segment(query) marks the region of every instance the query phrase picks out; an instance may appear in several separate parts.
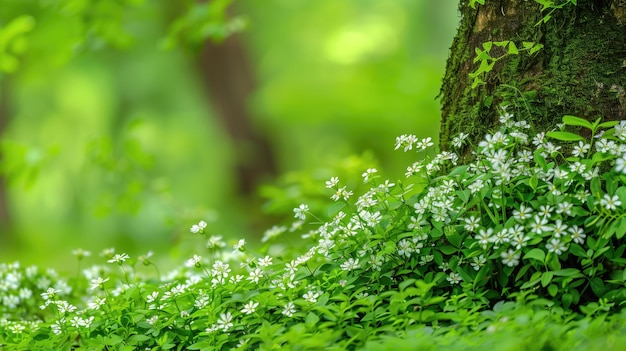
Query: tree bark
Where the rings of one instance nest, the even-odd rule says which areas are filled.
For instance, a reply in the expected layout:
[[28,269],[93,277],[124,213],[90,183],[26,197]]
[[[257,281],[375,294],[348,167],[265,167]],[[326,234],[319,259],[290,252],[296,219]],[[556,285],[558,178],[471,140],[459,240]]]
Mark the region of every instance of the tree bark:
[[200,55],[199,67],[211,101],[218,117],[231,137],[236,148],[236,161],[238,190],[243,195],[252,195],[263,178],[277,173],[271,145],[266,135],[254,125],[254,120],[246,107],[250,97],[256,86],[255,76],[242,40],[239,34],[234,34],[218,44],[207,40]]
[[[9,99],[7,78],[0,79],[0,137],[3,135],[9,120]],[[6,181],[5,177],[0,172],[0,228],[6,229],[10,227],[11,221],[7,196]],[[0,153],[0,164],[4,156]],[[2,230],[3,233],[8,234],[4,232],[6,231]]]
[[[457,34],[453,42],[441,91],[442,115],[440,141],[442,149],[448,149],[452,138],[460,132],[470,133],[470,143],[476,145],[477,141],[496,126],[500,112],[498,106],[503,103],[508,106],[507,111],[515,114],[517,119],[526,119],[538,130],[547,130],[556,126],[564,115],[574,115],[587,119],[620,120],[626,117],[626,0],[579,0],[577,6],[570,5],[554,11],[546,23],[538,24],[548,11],[542,13],[536,1],[488,0],[473,10],[465,0],[461,0],[459,8],[462,18]],[[473,61],[476,56],[475,48],[482,49],[482,43],[512,40],[521,49],[524,41],[542,44],[544,48],[531,55],[521,50],[518,55],[510,54],[497,61],[490,72],[483,77],[485,84],[472,88],[472,80],[468,75],[478,67]],[[503,48],[493,47],[491,56],[496,57],[507,53]],[[467,157],[469,147],[460,154]]]

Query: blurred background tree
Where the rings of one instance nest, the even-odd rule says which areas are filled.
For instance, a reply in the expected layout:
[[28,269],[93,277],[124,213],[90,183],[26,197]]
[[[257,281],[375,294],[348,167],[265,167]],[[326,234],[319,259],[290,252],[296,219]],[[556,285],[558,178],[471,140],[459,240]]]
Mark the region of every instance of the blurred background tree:
[[448,49],[458,21],[455,2],[362,0],[286,0],[192,1],[0,0],[0,260],[18,259],[26,263],[44,263],[59,267],[73,261],[69,252],[79,246],[96,252],[110,246],[136,255],[152,249],[163,256],[180,256],[186,246],[199,243],[187,232],[190,225],[204,218],[209,224],[209,232],[232,238],[257,238],[284,213],[290,213],[308,194],[323,190],[324,180],[343,172],[362,173],[364,167],[381,166],[391,179],[400,178],[415,156],[392,152],[395,136],[405,133],[438,137],[439,103],[435,100],[443,75]]

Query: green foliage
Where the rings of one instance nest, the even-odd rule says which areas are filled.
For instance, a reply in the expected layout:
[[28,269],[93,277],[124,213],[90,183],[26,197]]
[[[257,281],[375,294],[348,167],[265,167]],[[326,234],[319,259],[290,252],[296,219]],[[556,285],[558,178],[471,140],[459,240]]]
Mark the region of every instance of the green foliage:
[[171,49],[179,47],[196,49],[207,39],[222,40],[245,27],[246,21],[241,17],[228,17],[227,12],[233,0],[222,0],[198,3],[194,1],[179,1],[175,7],[160,1],[131,0],[113,1],[56,0],[45,1],[45,2],[27,1],[3,4],[3,11],[0,15],[0,73],[16,73],[24,63],[34,66],[47,66],[41,61],[49,61],[53,65],[66,62],[71,56],[88,51],[99,51],[106,47],[125,49],[136,43],[137,39],[144,39],[145,32],[138,30],[137,22],[153,21],[160,22],[163,11],[177,11],[182,8],[181,14],[172,18],[161,35],[161,47]]
[[242,16],[238,16],[231,18],[227,15],[227,10],[234,0],[215,0],[217,1],[201,2],[189,1],[185,2],[185,7],[184,14],[173,21],[166,36],[161,44],[163,48],[170,49],[181,46],[198,49],[203,45],[206,40],[222,41],[229,36],[246,28],[246,21]]
[[34,20],[31,16],[23,15],[13,19],[3,27],[0,27],[0,72],[13,72],[18,69],[19,63],[18,56],[26,50],[25,34],[32,30],[34,24]]
[[[162,276],[156,268],[149,253],[136,259],[110,249],[101,252],[108,264],[91,266],[70,279],[60,278],[55,272],[12,264],[0,266],[2,282],[0,343],[15,349],[156,349],[220,350],[225,349],[404,349],[417,344],[424,349],[447,347],[458,349],[493,347],[497,349],[599,349],[623,346],[626,292],[626,268],[624,236],[626,232],[626,122],[588,122],[573,116],[564,116],[562,130],[528,135],[530,125],[503,111],[500,128],[474,147],[476,158],[468,164],[456,165],[457,155],[447,151],[409,166],[404,181],[386,181],[375,167],[364,170],[361,180],[370,187],[357,196],[347,182],[332,176],[325,184],[331,201],[325,210],[314,210],[304,203],[292,210],[296,221],[288,234],[286,228],[267,234],[259,251],[254,253],[243,239],[228,245],[201,220],[189,230],[206,242],[206,250],[198,252],[178,268]],[[433,141],[406,134],[396,139],[395,149],[422,152],[433,146]],[[302,233],[305,248],[285,247],[278,237]],[[78,264],[83,264],[90,254],[77,249]],[[461,148],[466,136],[460,134],[452,144]],[[590,129],[580,134],[574,128]]]
[[[472,88],[475,88],[480,85],[485,83],[483,77],[492,70],[496,62],[511,55],[518,55],[520,51],[527,52],[530,56],[543,48],[542,44],[531,42],[522,42],[522,48],[518,48],[516,44],[512,41],[508,40],[507,41],[493,42],[491,41],[483,43],[483,48],[475,48],[476,55],[473,61],[475,63],[479,63],[477,69],[470,73],[470,78],[473,78]],[[494,57],[491,56],[491,51],[494,46],[497,47],[502,48],[503,53],[501,55]]]
[[[511,55],[518,55],[520,51],[525,51],[531,56],[543,48],[543,44],[527,41],[522,42],[522,46],[520,49],[512,40],[506,40],[497,42],[489,41],[482,44],[482,49],[477,47],[475,49],[476,56],[474,58],[473,63],[478,63],[478,67],[468,75],[473,79],[472,88],[486,83],[483,79],[493,68],[496,62]],[[569,5],[577,6],[577,0],[568,0],[556,2],[551,0],[535,0],[541,7],[540,12],[548,11],[536,25],[539,25],[548,22],[552,17],[554,11],[559,10]],[[486,0],[470,0],[469,5],[475,9],[477,4],[484,5]],[[491,55],[491,50],[494,46],[501,48],[500,53],[495,57]]]

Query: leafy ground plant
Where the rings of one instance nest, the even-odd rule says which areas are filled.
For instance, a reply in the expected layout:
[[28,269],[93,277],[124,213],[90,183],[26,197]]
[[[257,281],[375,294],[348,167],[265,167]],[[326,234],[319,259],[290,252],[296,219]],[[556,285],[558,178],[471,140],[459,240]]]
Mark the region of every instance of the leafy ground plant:
[[[300,231],[309,244],[303,251],[294,248],[271,254],[286,228],[275,227],[264,236],[265,247],[257,254],[247,247],[245,239],[228,246],[219,236],[212,235],[203,220],[189,230],[206,241],[206,251],[196,253],[170,273],[148,277],[138,274],[137,264],[152,265],[149,254],[135,259],[111,249],[101,253],[106,264],[89,267],[72,279],[61,278],[53,271],[13,264],[0,265],[1,344],[9,349],[88,350],[356,349],[475,348],[525,349],[536,346],[554,349],[604,349],[625,346],[623,305],[626,300],[624,250],[626,191],[626,122],[591,123],[573,116],[565,116],[560,130],[531,134],[531,126],[503,110],[500,130],[486,136],[474,149],[473,161],[457,166],[459,155],[450,151],[408,166],[404,181],[383,180],[375,168],[364,170],[363,181],[371,187],[358,196],[335,176],[326,182],[331,203],[322,214],[312,212],[305,203],[294,209],[292,232]],[[432,141],[402,134],[394,146],[406,152],[421,152],[434,146]],[[460,134],[453,142],[457,148],[463,147],[465,136]],[[80,262],[88,252],[75,251]],[[533,344],[518,338],[525,334]]]

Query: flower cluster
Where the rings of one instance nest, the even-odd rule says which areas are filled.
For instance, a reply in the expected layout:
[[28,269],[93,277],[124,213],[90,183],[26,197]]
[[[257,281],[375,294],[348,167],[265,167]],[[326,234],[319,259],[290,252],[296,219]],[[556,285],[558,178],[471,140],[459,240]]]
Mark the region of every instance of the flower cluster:
[[[176,270],[154,279],[144,279],[134,271],[137,261],[151,266],[150,254],[135,259],[109,248],[101,254],[108,264],[88,267],[72,287],[51,271],[41,272],[36,268],[22,268],[18,264],[0,265],[0,344],[34,342],[32,330],[49,330],[58,339],[51,339],[55,346],[74,341],[81,346],[118,348],[123,343],[132,348],[247,349],[286,347],[286,335],[319,335],[329,345],[340,340],[352,340],[377,336],[377,330],[420,323],[444,324],[448,321],[447,313],[462,308],[473,311],[490,308],[495,301],[529,295],[549,298],[552,304],[566,308],[577,304],[582,311],[605,311],[626,300],[623,275],[626,227],[626,122],[592,123],[567,115],[562,129],[531,135],[529,124],[504,112],[500,130],[486,136],[474,150],[473,161],[458,166],[459,155],[450,151],[417,161],[407,169],[405,180],[387,181],[376,168],[365,168],[361,178],[369,188],[363,192],[348,188],[350,183],[333,176],[326,184],[328,195],[327,222],[320,219],[314,206],[303,204],[293,209],[294,225],[273,227],[263,234],[261,253],[255,252],[243,239],[228,243],[220,235],[207,235],[206,251],[193,253]],[[433,146],[433,141],[406,134],[396,140],[395,149],[421,152]],[[299,230],[308,246],[300,252],[286,251],[276,238]],[[191,233],[208,234],[206,222],[201,221],[190,228]],[[468,136],[461,133],[451,144],[461,149]],[[572,127],[587,128],[587,138],[564,129]],[[71,300],[71,292],[85,293],[89,298]],[[80,262],[90,256],[84,250],[75,251]],[[36,322],[16,321],[27,316],[41,316]],[[120,329],[126,340],[109,331]]]

